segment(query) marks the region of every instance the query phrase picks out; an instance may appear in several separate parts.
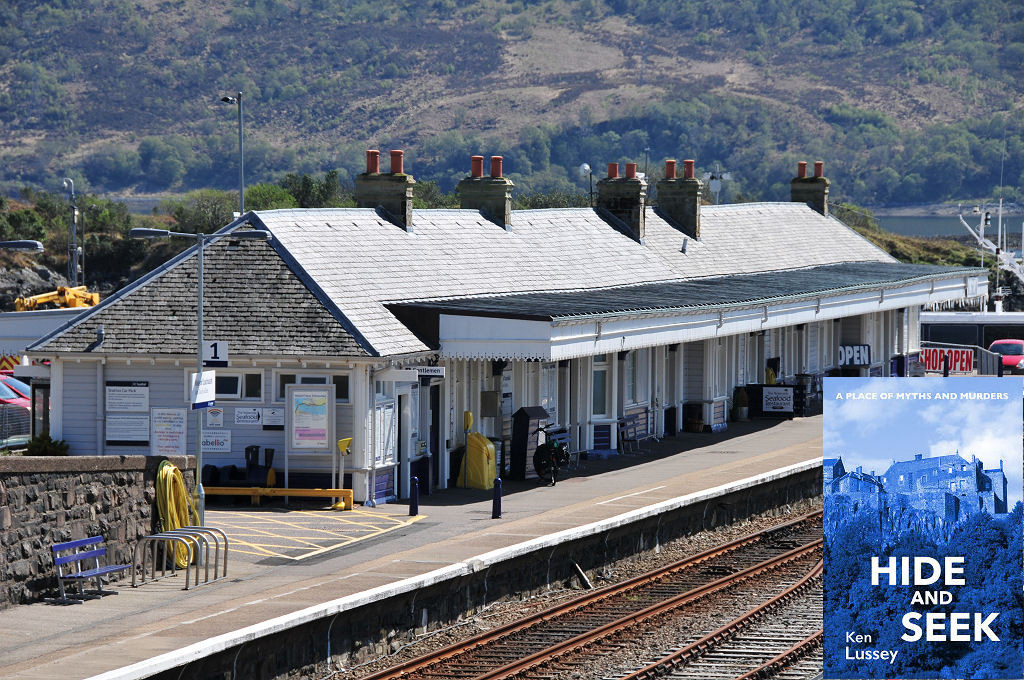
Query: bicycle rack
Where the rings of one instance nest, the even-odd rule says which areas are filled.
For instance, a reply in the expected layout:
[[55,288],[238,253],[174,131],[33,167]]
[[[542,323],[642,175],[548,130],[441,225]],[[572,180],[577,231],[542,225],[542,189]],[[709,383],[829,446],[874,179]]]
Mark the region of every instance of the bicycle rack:
[[[227,576],[228,541],[226,535],[222,530],[210,527],[187,526],[142,538],[136,546],[133,555],[132,586],[142,585],[149,581],[155,581],[166,576],[169,562],[172,577],[177,575],[176,554],[171,551],[170,547],[177,544],[185,547],[187,558],[185,590],[190,589],[192,582],[189,568],[194,562],[195,570],[194,584],[199,585],[201,564],[205,569],[203,583],[210,583],[210,547],[212,542],[214,548],[213,557],[213,581]],[[162,558],[159,562],[160,566],[160,577],[156,576],[159,553]],[[141,581],[137,583],[137,578],[141,573]],[[221,550],[223,542],[223,557],[221,560]],[[222,573],[218,577],[218,565]]]

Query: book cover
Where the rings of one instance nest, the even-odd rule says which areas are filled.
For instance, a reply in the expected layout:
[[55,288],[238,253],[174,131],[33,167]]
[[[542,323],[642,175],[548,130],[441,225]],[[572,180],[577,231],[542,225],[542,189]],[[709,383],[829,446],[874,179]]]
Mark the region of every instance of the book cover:
[[1022,613],[1022,407],[1024,383],[1020,377],[953,377],[949,378],[826,378],[824,382],[823,450],[824,466],[824,674],[826,678],[972,678],[1023,678]]

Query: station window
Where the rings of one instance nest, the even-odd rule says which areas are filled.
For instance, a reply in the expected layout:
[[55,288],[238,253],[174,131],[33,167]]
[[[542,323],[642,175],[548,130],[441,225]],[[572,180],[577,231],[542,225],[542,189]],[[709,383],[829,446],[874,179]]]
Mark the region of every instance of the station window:
[[593,381],[592,408],[592,414],[596,416],[606,416],[608,413],[610,382],[608,377],[609,373],[608,354],[596,355],[593,359],[593,369],[592,373]]
[[624,400],[627,405],[636,404],[646,401],[645,396],[647,388],[647,382],[649,363],[649,356],[646,349],[629,351],[626,356],[623,369],[624,391]]
[[286,386],[290,384],[309,385],[322,385],[333,384],[335,387],[336,401],[345,403],[349,402],[349,374],[341,374],[283,373],[277,373],[275,381],[276,389],[275,401],[283,401],[285,397]]
[[[228,371],[216,370],[215,391],[217,400],[243,400],[257,401],[262,400],[263,371]],[[190,397],[190,391],[195,371],[189,371],[186,376],[185,392],[187,401]]]
[[629,352],[625,358],[624,373],[625,400],[629,405],[637,402],[637,361],[635,352]]

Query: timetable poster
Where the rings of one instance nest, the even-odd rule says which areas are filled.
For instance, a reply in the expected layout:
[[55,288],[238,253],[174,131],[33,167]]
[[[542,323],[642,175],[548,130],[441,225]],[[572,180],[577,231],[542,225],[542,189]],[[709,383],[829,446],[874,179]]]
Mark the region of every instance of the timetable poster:
[[911,678],[1022,678],[1022,615],[1022,381],[1021,377],[866,378],[825,378],[823,430],[824,486],[824,677],[860,679]]

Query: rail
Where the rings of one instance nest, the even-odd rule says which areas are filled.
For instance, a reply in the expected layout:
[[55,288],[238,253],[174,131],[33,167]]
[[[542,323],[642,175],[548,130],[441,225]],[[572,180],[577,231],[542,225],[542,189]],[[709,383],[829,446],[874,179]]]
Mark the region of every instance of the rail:
[[[484,665],[491,670],[483,674],[473,674],[474,679],[508,677],[599,640],[641,620],[651,618],[725,588],[739,579],[753,578],[757,574],[773,573],[781,564],[811,557],[822,545],[818,527],[822,512],[817,511],[778,526],[756,532],[650,572],[601,589],[478,635],[457,645],[425,655],[369,676],[363,680],[427,677],[445,677],[448,663],[466,667]],[[487,657],[476,664],[464,657],[478,651]],[[666,579],[677,579],[670,594],[665,591]],[[565,636],[551,627],[571,632]],[[536,644],[526,639],[533,632]],[[512,653],[503,659],[507,649]]]

